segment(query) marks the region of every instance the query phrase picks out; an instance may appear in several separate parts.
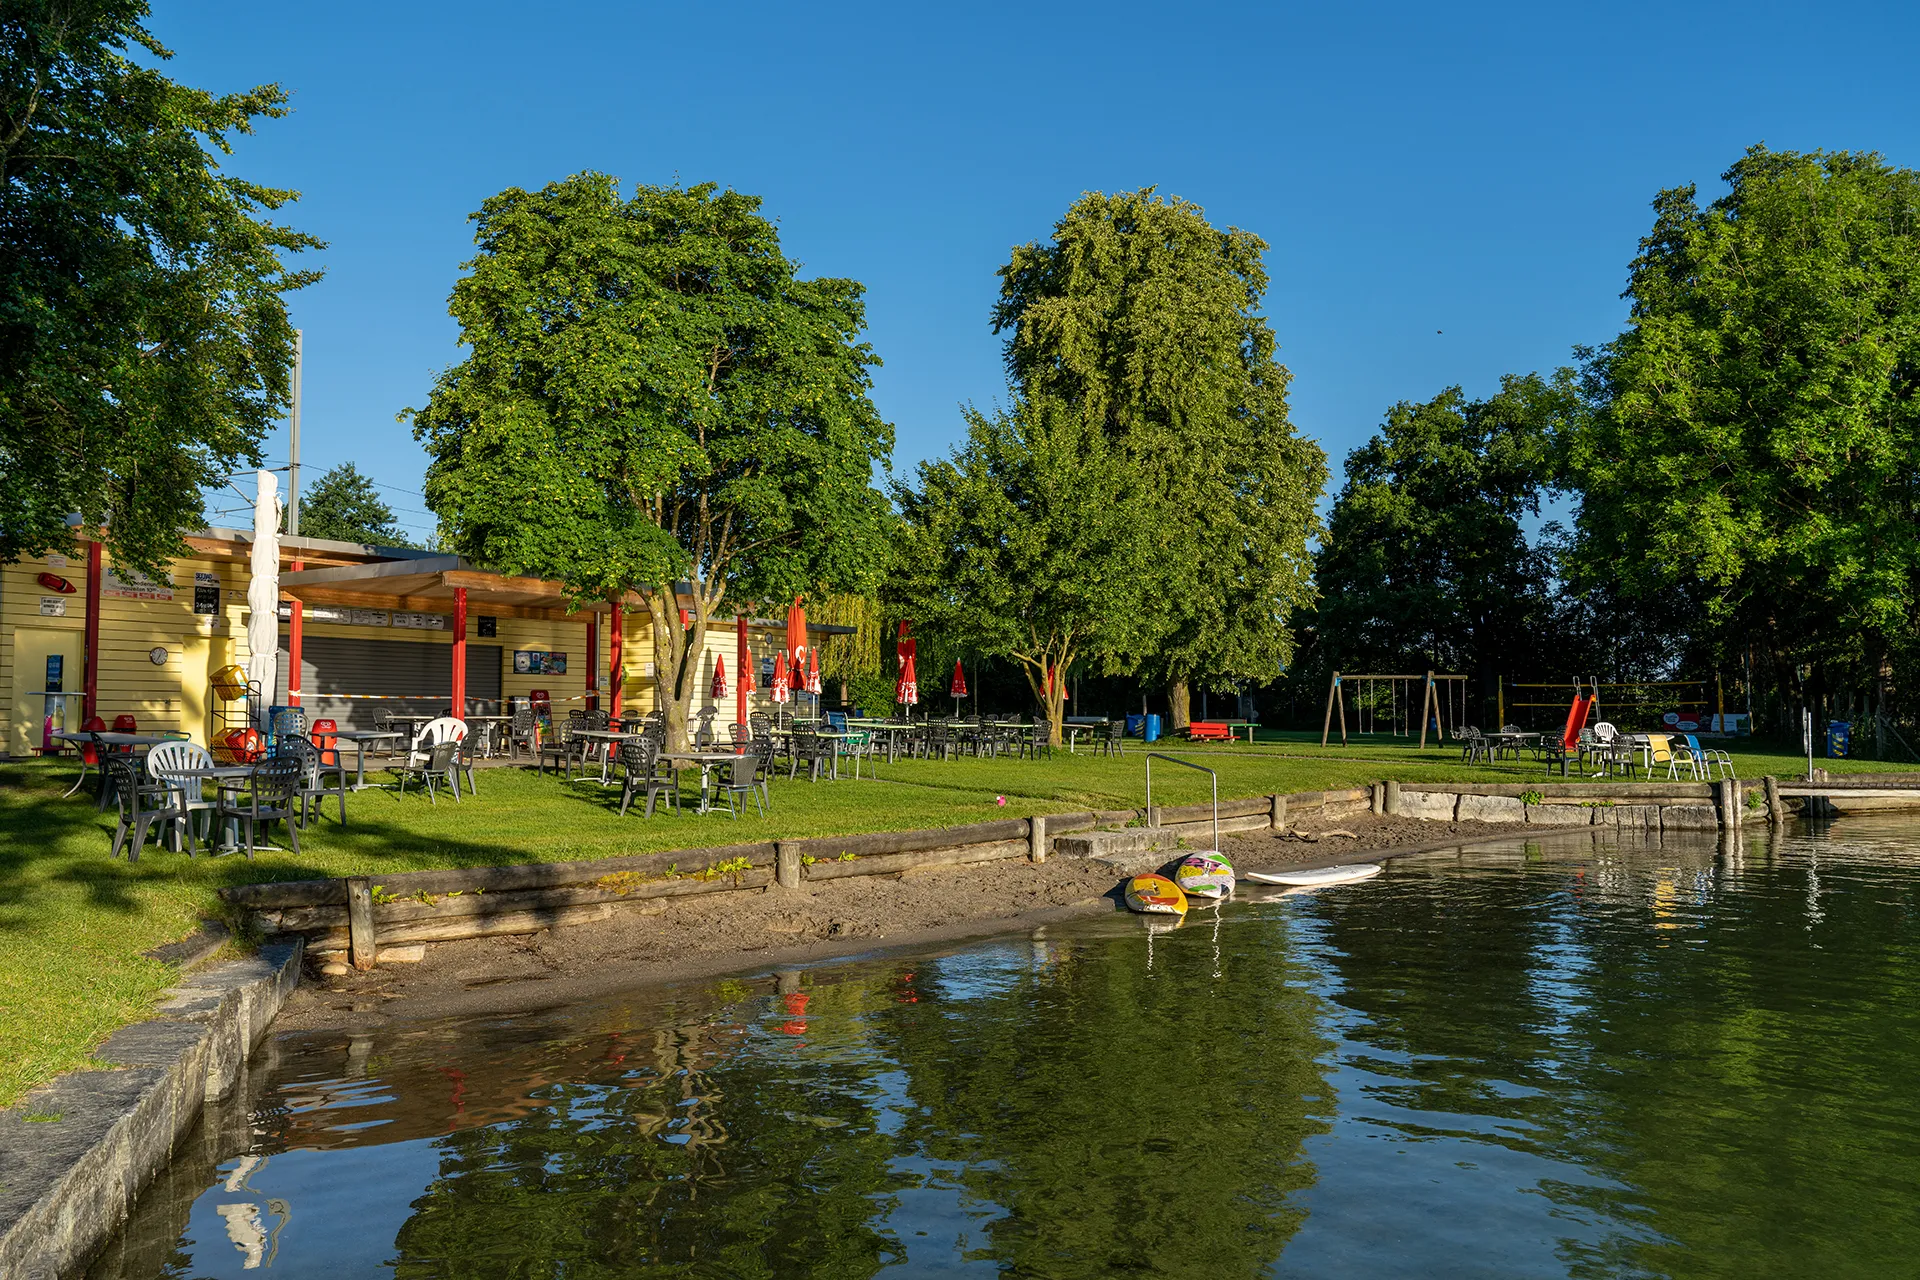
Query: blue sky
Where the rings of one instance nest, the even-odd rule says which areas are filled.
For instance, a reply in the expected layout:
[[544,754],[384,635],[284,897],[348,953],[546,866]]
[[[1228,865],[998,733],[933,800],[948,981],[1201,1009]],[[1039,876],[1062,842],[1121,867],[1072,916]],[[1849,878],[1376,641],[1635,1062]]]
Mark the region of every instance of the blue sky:
[[417,491],[424,459],[394,414],[423,400],[434,372],[460,358],[445,298],[472,246],[467,216],[487,195],[593,167],[630,183],[711,180],[760,195],[807,273],[853,277],[867,285],[878,406],[898,428],[897,470],[953,445],[960,403],[1003,393],[998,343],[987,323],[999,267],[1014,244],[1042,237],[1078,193],[1156,185],[1269,242],[1269,314],[1291,371],[1294,421],[1338,462],[1374,429],[1386,405],[1458,384],[1484,395],[1504,372],[1551,368],[1619,329],[1623,276],[1657,189],[1692,181],[1708,191],[1745,146],[1878,150],[1900,165],[1920,164],[1911,62],[1920,8],[1888,5],[1001,5],[677,5],[441,3],[161,4],[151,27],[177,53],[170,74],[213,91],[276,80],[293,92],[295,113],[240,144],[233,171],[304,192],[289,219],[327,241],[325,280],[292,303],[306,341],[304,460],[315,470],[350,459],[384,484],[404,523],[431,528]]

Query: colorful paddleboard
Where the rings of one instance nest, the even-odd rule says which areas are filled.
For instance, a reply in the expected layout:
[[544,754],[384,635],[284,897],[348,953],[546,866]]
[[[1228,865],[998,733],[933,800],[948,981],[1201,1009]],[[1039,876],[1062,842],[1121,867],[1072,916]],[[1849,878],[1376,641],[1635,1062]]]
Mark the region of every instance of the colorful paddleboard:
[[1125,900],[1130,909],[1140,913],[1184,915],[1188,908],[1188,903],[1185,895],[1177,884],[1163,876],[1156,874],[1145,874],[1131,878],[1124,893]]
[[1235,883],[1234,869],[1224,855],[1216,851],[1204,851],[1187,856],[1175,871],[1175,882],[1190,897],[1221,898],[1232,895]]
[[1313,887],[1354,882],[1369,879],[1381,873],[1382,867],[1378,864],[1352,864],[1348,865],[1275,873],[1245,872],[1245,878],[1259,883],[1303,887]]

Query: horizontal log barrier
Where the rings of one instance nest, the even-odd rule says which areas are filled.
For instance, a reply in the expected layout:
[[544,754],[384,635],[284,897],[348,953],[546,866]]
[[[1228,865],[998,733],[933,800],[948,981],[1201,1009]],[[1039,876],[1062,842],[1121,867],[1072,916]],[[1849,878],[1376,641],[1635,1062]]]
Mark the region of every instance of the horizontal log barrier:
[[951,827],[902,832],[884,832],[838,837],[822,837],[789,841],[803,859],[811,857],[821,862],[850,853],[857,857],[951,848],[964,845],[1013,840],[1025,841],[1029,831],[1028,819],[1020,818]]
[[809,881],[822,881],[857,876],[883,875],[932,866],[961,865],[1029,856],[1030,846],[1026,839],[975,844],[953,848],[861,857],[851,861],[819,861],[804,865],[804,878]]
[[[476,892],[499,892],[583,884],[614,874],[660,875],[676,863],[691,870],[744,857],[754,866],[772,866],[775,844],[761,842],[582,861],[471,867],[397,873],[377,878],[385,893],[399,897]],[[237,906],[260,908],[345,904],[343,880],[332,879],[273,882],[226,887],[219,891],[220,898]]]

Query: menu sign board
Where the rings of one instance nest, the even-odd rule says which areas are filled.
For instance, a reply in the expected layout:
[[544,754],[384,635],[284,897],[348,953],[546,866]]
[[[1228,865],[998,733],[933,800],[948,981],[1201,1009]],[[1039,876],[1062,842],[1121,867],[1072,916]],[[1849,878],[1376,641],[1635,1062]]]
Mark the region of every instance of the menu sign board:
[[164,602],[171,602],[175,598],[171,580],[156,580],[127,567],[109,566],[104,569],[102,581],[102,592],[104,596]]

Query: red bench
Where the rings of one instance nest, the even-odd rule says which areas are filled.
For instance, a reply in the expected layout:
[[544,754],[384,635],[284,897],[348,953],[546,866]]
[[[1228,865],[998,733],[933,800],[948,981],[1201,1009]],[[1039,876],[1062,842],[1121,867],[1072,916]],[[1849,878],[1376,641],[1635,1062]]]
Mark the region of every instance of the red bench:
[[1223,722],[1197,721],[1189,723],[1188,738],[1194,741],[1210,740],[1215,741],[1232,741],[1234,736],[1229,726]]

